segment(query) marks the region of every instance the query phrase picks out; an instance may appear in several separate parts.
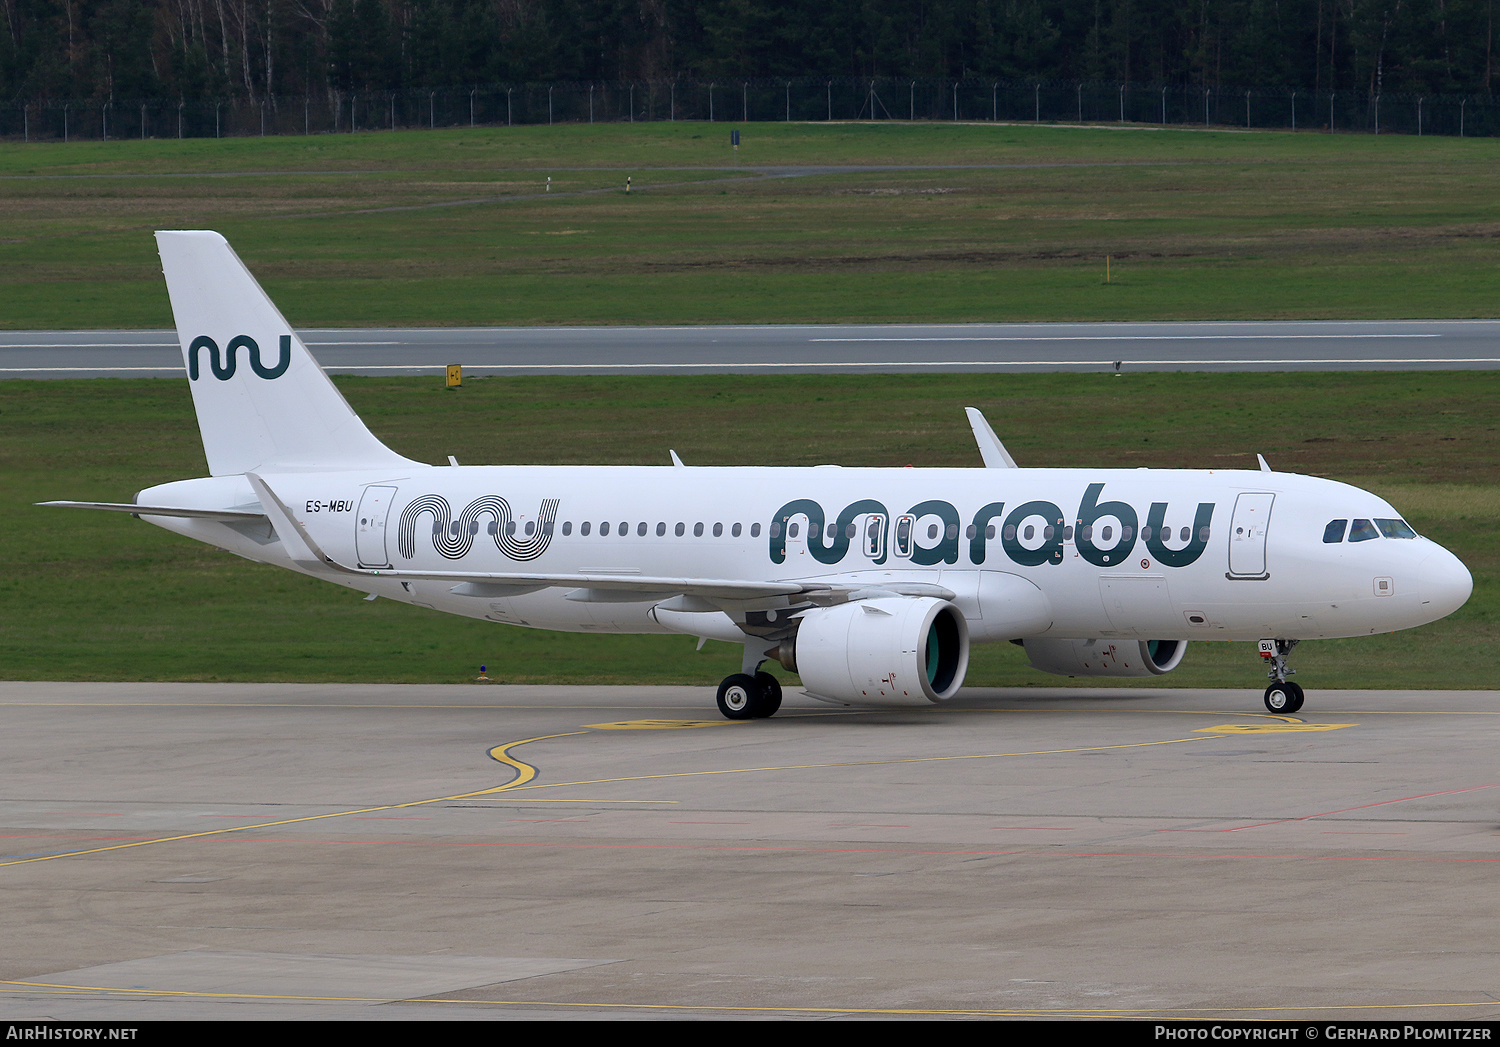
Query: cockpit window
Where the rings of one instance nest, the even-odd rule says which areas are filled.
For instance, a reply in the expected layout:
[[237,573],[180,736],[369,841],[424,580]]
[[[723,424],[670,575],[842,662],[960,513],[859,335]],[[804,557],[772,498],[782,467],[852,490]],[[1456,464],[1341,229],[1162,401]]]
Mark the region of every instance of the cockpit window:
[[1387,538],[1412,539],[1417,537],[1416,532],[1403,519],[1378,519],[1374,521],[1382,534]]
[[1368,519],[1355,519],[1350,529],[1349,542],[1360,542],[1378,538],[1380,534],[1375,525]]
[[1348,523],[1347,519],[1338,519],[1327,523],[1322,541],[1326,544],[1336,544],[1342,542]]

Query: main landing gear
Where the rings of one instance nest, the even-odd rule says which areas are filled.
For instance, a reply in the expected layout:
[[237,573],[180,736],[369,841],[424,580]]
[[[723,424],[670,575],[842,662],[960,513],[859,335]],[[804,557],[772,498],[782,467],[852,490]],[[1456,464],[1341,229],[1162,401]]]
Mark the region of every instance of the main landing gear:
[[720,711],[726,718],[737,720],[771,717],[779,710],[782,699],[782,688],[777,678],[766,672],[756,671],[753,675],[742,673],[730,675],[722,681],[718,690],[717,703]]
[[1300,710],[1304,701],[1304,692],[1300,686],[1287,680],[1287,676],[1294,674],[1296,670],[1287,667],[1287,659],[1299,640],[1261,639],[1259,653],[1270,666],[1268,675],[1272,682],[1264,692],[1264,704],[1272,714],[1294,714]]

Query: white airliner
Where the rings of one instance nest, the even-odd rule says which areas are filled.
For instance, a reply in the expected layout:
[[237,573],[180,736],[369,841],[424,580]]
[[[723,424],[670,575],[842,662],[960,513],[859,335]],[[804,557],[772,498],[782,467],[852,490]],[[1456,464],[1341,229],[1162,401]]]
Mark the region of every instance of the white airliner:
[[679,462],[655,467],[429,466],[391,452],[365,427],[224,239],[208,230],[156,233],[211,476],[143,489],[133,503],[45,502],[120,511],[237,554],[393,600],[517,626],[578,632],[675,633],[743,644],[742,670],[721,682],[717,705],[729,719],[771,716],[781,704],[781,684],[759,667],[771,658],[799,674],[808,695],[843,704],[926,704],[952,698],[963,684],[971,641],[1015,641],[1037,669],[1070,676],[1149,677],[1175,669],[1189,640],[1258,640],[1272,679],[1263,699],[1271,712],[1294,713],[1304,702],[1286,658],[1300,640],[1390,632],[1435,621],[1461,607],[1472,591],[1471,574],[1453,554],[1416,533],[1384,499],[1340,482],[1261,470],[1019,469],[977,409],[968,412],[985,469],[694,467]]

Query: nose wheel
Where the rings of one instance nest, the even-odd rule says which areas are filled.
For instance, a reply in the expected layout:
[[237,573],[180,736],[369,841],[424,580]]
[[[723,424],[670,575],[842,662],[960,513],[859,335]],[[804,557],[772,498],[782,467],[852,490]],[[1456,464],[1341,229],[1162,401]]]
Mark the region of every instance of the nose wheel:
[[772,674],[757,671],[753,676],[745,673],[739,673],[728,676],[721,682],[717,696],[717,704],[722,715],[729,719],[738,720],[770,717],[779,710],[782,699],[782,690],[779,682]]
[[1273,681],[1264,692],[1264,705],[1273,714],[1292,714],[1300,710],[1304,701],[1304,692],[1300,686],[1287,680],[1296,670],[1289,668],[1287,662],[1292,649],[1298,644],[1299,640],[1261,639],[1258,652],[1270,667],[1267,675]]

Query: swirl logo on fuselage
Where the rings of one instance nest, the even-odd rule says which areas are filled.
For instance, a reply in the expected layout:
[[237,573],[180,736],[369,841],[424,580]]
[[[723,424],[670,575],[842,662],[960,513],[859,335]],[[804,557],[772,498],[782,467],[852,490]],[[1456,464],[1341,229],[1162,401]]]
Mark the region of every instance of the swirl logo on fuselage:
[[410,559],[416,555],[417,520],[425,513],[432,517],[431,538],[434,549],[447,559],[459,559],[468,554],[479,531],[481,517],[490,516],[487,532],[501,553],[515,561],[528,561],[539,557],[551,543],[560,498],[544,499],[537,519],[526,523],[523,533],[518,535],[517,521],[508,502],[500,496],[487,495],[470,502],[454,520],[449,502],[440,495],[428,494],[413,499],[403,511],[398,526],[398,549],[402,557]]
[[211,338],[205,335],[194,339],[188,350],[188,368],[190,380],[195,382],[200,376],[200,350],[208,349],[210,368],[215,378],[221,381],[228,381],[235,375],[237,367],[236,352],[242,348],[247,349],[251,369],[260,378],[270,380],[278,378],[286,372],[291,361],[291,335],[280,335],[278,362],[269,368],[263,364],[259,344],[248,335],[239,335],[230,340],[222,355],[218,344]]

